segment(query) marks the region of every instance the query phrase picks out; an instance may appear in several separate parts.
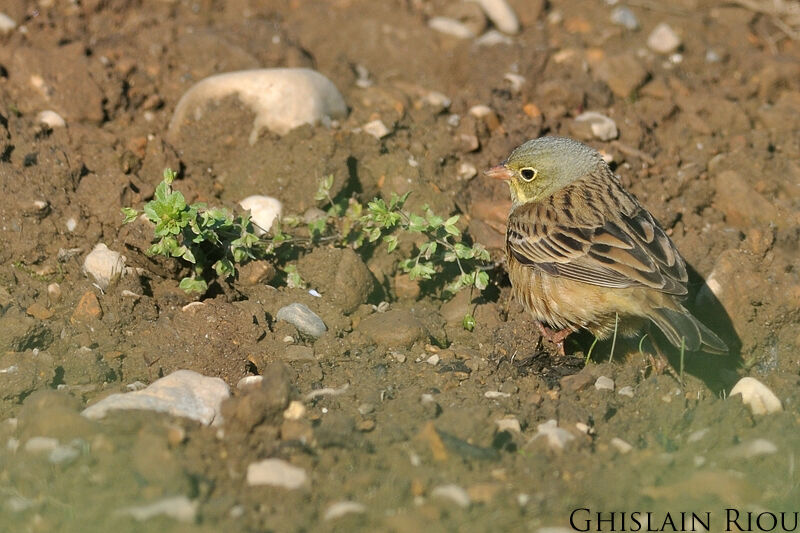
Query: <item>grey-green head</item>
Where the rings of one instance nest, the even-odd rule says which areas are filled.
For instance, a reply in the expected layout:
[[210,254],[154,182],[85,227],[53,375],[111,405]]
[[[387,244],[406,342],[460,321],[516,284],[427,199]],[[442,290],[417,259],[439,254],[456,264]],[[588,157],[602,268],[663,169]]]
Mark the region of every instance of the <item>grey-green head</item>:
[[514,207],[532,201],[538,201],[548,197],[569,184],[582,178],[588,174],[607,165],[596,150],[580,142],[568,138],[547,136],[528,141],[516,148],[505,162],[485,172],[489,177],[508,180]]

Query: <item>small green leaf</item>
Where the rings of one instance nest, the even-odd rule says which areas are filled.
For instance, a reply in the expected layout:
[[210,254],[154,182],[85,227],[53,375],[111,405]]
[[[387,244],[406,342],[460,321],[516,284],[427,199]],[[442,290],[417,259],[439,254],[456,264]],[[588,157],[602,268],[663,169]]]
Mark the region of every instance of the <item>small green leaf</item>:
[[489,276],[487,272],[483,271],[476,271],[475,282],[475,287],[482,291],[488,287],[489,280]]
[[464,315],[462,321],[462,325],[464,329],[470,332],[474,330],[476,323],[475,318],[469,313]]
[[234,265],[229,259],[224,258],[219,260],[214,264],[214,268],[216,272],[220,277],[227,278],[233,276],[235,273],[235,269]]
[[386,235],[388,236],[384,236],[383,240],[388,244],[387,249],[387,253],[390,253],[397,247],[398,243],[398,239],[396,236],[392,235]]
[[188,293],[196,292],[202,294],[206,292],[208,288],[206,281],[196,278],[190,277],[186,277],[181,280],[179,287],[183,290]]
[[121,210],[124,217],[123,224],[127,224],[131,222],[137,218],[139,214],[137,210],[127,207],[123,207]]

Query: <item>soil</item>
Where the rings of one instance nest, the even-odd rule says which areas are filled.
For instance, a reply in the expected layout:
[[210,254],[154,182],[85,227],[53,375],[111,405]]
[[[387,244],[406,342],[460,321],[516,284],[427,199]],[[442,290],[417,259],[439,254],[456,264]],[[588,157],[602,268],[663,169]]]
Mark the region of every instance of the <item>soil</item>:
[[[4,0],[1,10],[19,25],[0,37],[0,502],[3,531],[532,531],[548,527],[568,528],[571,511],[713,512],[715,530],[723,530],[724,508],[764,512],[797,511],[800,403],[800,48],[779,18],[732,3],[697,0],[627,3],[642,28],[631,31],[608,21],[615,2],[508,0],[521,21],[522,32],[490,47],[436,32],[426,24],[432,16],[464,16],[481,32],[488,24],[480,11],[454,0],[331,1],[86,0],[75,2]],[[509,191],[479,175],[524,141],[546,133],[579,137],[606,154],[624,183],[663,224],[692,268],[689,307],[733,348],[729,356],[665,352],[674,372],[659,367],[637,340],[593,345],[591,335],[572,335],[562,358],[510,296],[501,254]],[[377,195],[411,191],[410,208],[429,204],[438,214],[460,213],[470,234],[491,248],[498,262],[487,297],[471,300],[465,292],[448,302],[397,272],[393,257],[322,248],[299,259],[300,273],[322,297],[278,283],[238,283],[195,304],[177,286],[182,273],[176,264],[147,257],[148,227],[122,224],[121,206],[142,207],[167,167],[181,170],[176,186],[191,200],[230,206],[252,193],[279,197],[286,213],[302,214],[316,205],[312,192],[321,177],[334,174],[334,188],[365,202]],[[176,102],[191,85],[214,73],[265,67],[312,67],[334,81],[351,111],[333,127],[303,126],[283,136],[263,132],[252,147],[247,141],[254,115],[231,98],[169,143],[165,135]],[[122,412],[94,422],[79,415],[87,405],[138,382],[147,384],[180,368],[224,379],[233,389],[219,428],[148,412]],[[272,456],[304,468],[310,480],[298,489],[247,486],[247,465]],[[103,292],[82,273],[83,259],[99,241],[124,254],[130,270]],[[728,391],[745,374],[768,385],[784,405],[780,413],[756,416]],[[275,319],[278,309],[293,302],[305,303],[324,320],[328,331],[316,341]],[[141,523],[120,510],[183,495],[197,505],[187,522],[160,515]],[[573,119],[587,109],[613,118],[620,137],[601,142]],[[683,41],[677,52],[661,56],[646,45],[652,29],[668,22]],[[25,447],[32,437],[51,437],[79,452],[60,462]],[[567,433],[561,449],[539,430],[550,419]],[[326,512],[338,501],[358,502],[361,511],[326,519]],[[62,116],[67,127],[45,128],[35,117],[48,108]],[[378,140],[359,128],[379,118],[390,134]],[[307,412],[298,419],[283,419],[290,400],[304,401]],[[269,386],[237,390],[240,378],[258,374]],[[463,329],[460,319],[470,310],[477,320],[474,332]],[[614,391],[594,387],[601,375],[614,380]],[[489,106],[490,114],[469,112],[476,105]]]

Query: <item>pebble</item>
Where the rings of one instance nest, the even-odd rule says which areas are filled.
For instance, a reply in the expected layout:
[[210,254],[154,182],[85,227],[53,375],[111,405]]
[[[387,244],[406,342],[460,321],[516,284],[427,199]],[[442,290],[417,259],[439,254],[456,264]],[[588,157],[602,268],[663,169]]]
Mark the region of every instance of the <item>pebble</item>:
[[126,258],[119,253],[111,250],[103,243],[98,243],[84,260],[83,269],[84,273],[93,278],[97,284],[102,290],[106,290],[109,285],[116,282],[124,272],[125,266]]
[[503,418],[495,421],[497,426],[498,432],[506,431],[518,433],[521,433],[521,425],[518,419],[512,417],[510,418]]
[[291,420],[298,420],[302,418],[306,413],[306,409],[305,405],[301,401],[294,400],[289,403],[288,407],[284,410],[283,415],[284,419]]
[[563,450],[568,443],[576,438],[568,431],[557,426],[557,421],[552,419],[537,426],[537,433],[531,438],[530,443],[540,438],[545,438],[549,447],[554,450],[559,451]]
[[133,506],[124,508],[117,511],[117,514],[128,515],[138,521],[145,521],[158,516],[164,516],[175,519],[180,522],[190,523],[195,521],[198,505],[196,501],[189,500],[186,496],[176,496],[162,499],[152,503],[139,506]]
[[251,195],[238,202],[242,209],[250,211],[255,233],[259,236],[269,232],[274,222],[282,216],[282,205],[280,201],[273,197],[262,195]]
[[237,383],[236,388],[239,390],[246,390],[260,386],[263,380],[263,376],[257,375],[251,375],[241,378]]
[[484,397],[488,399],[510,398],[511,394],[506,392],[497,391],[491,390],[493,391],[487,391],[484,393]]
[[440,361],[440,356],[436,354],[433,354],[425,360],[426,363],[431,365],[433,366],[437,365]]
[[373,136],[377,139],[380,139],[387,136],[391,131],[381,120],[377,119],[363,125],[362,128],[363,131]]
[[744,377],[737,382],[730,392],[729,396],[740,395],[744,404],[748,406],[755,415],[769,414],[782,411],[783,409],[780,399],[765,385],[756,379],[751,377]]
[[591,385],[594,378],[588,371],[582,371],[575,374],[563,377],[559,382],[562,391],[569,394],[575,393],[585,389],[590,385]]
[[330,80],[318,72],[305,68],[275,68],[238,71],[215,75],[200,81],[187,91],[178,102],[169,125],[168,136],[175,138],[184,123],[192,117],[202,116],[202,111],[210,101],[217,101],[232,95],[237,95],[243,104],[251,108],[256,116],[249,137],[249,144],[254,145],[260,132],[265,129],[282,135],[299,126],[306,124],[314,124],[347,115],[347,107],[341,94]]
[[666,55],[671,54],[677,50],[681,45],[681,41],[679,37],[671,27],[665,23],[659,23],[650,34],[647,40],[647,46],[655,52]]
[[65,127],[66,123],[64,119],[59,114],[54,111],[50,110],[44,110],[37,114],[36,119],[37,123],[43,124],[52,129]]
[[66,220],[65,224],[67,231],[72,232],[76,229],[77,225],[77,222],[75,218],[71,217]]
[[50,318],[54,315],[54,311],[38,303],[35,302],[26,308],[26,314],[40,320],[46,320]]
[[48,295],[51,303],[56,303],[60,301],[62,296],[62,291],[60,285],[54,282],[48,285],[47,288]]
[[276,317],[278,320],[282,320],[294,325],[301,334],[316,338],[321,336],[328,330],[321,318],[316,314],[307,306],[301,303],[293,303],[284,307],[277,312]]
[[477,175],[477,168],[472,164],[467,162],[463,162],[458,165],[457,172],[459,179],[464,180],[469,180]]
[[602,141],[609,141],[617,138],[619,134],[617,126],[614,120],[609,117],[597,112],[587,111],[579,115],[574,119],[577,127],[580,128],[586,127],[593,137]]
[[247,472],[247,482],[249,486],[260,485],[267,485],[289,489],[297,489],[305,486],[308,482],[308,477],[304,469],[293,465],[281,459],[274,458],[270,458],[248,465]]
[[59,445],[58,439],[50,437],[35,436],[26,441],[23,449],[27,452],[32,453],[40,453],[45,452],[49,453],[56,449]]
[[468,508],[472,502],[467,491],[463,488],[454,484],[447,484],[435,487],[431,492],[431,497],[448,500],[463,508]]
[[441,112],[446,110],[452,105],[452,101],[449,97],[442,93],[437,91],[429,91],[423,99],[424,102],[434,107],[438,108]]
[[520,24],[518,18],[513,9],[506,0],[476,0],[484,11],[486,15],[497,28],[499,30],[504,33],[513,35],[519,33],[520,29]]
[[95,320],[99,320],[104,315],[98,299],[96,295],[90,291],[86,291],[82,296],[77,305],[69,321],[74,324],[84,323],[88,323]]
[[513,44],[512,39],[497,30],[489,30],[475,40],[476,44],[480,46],[494,46],[500,44],[509,45]]
[[376,344],[389,347],[402,347],[409,348],[416,342],[426,337],[424,327],[409,310],[393,309],[382,313],[376,313],[369,316],[360,322],[358,329]]
[[627,442],[617,437],[611,438],[610,444],[615,448],[622,454],[626,454],[633,450],[633,446]]
[[769,440],[762,438],[758,438],[739,444],[733,447],[726,452],[726,455],[732,458],[751,458],[763,455],[770,455],[778,452],[777,446]]
[[323,519],[326,521],[335,519],[350,514],[363,514],[366,510],[366,506],[358,502],[346,501],[341,501],[330,505],[323,515]]
[[476,36],[469,27],[463,23],[455,19],[447,17],[437,16],[429,19],[427,24],[430,28],[442,33],[462,39],[470,39]]
[[206,425],[218,425],[222,423],[221,410],[222,402],[230,396],[229,387],[221,378],[207,377],[190,370],[178,370],[154,382],[146,388],[139,391],[111,395],[88,407],[82,412],[83,416],[92,419],[101,419],[113,410],[147,410],[166,413],[171,415],[196,420]]
[[17,25],[15,21],[6,14],[1,12],[0,13],[0,34],[5,34],[9,33],[15,29]]
[[518,74],[512,73],[507,73],[503,75],[505,81],[509,82],[511,91],[514,93],[520,93],[522,86],[526,83],[526,78]]
[[632,397],[634,396],[634,391],[632,387],[630,386],[626,386],[619,389],[618,394],[623,396]]
[[612,10],[610,17],[611,22],[624,27],[629,30],[633,31],[639,29],[640,25],[638,20],[634,13],[628,8],[624,6],[618,6]]
[[605,376],[601,376],[596,379],[594,386],[598,390],[606,390],[613,391],[615,387],[615,383],[612,379]]

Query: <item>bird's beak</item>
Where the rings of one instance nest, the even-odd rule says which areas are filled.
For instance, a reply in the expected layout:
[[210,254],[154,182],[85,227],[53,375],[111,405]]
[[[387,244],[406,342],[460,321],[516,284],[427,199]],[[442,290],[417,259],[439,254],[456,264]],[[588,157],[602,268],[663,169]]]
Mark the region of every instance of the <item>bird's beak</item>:
[[512,172],[504,165],[501,164],[484,171],[484,175],[491,178],[501,180],[510,180],[512,176]]

